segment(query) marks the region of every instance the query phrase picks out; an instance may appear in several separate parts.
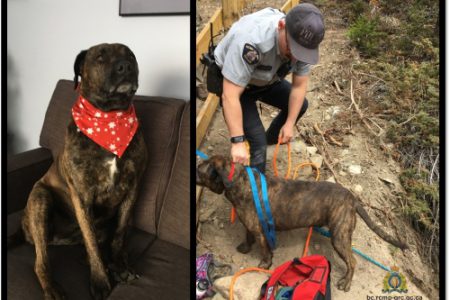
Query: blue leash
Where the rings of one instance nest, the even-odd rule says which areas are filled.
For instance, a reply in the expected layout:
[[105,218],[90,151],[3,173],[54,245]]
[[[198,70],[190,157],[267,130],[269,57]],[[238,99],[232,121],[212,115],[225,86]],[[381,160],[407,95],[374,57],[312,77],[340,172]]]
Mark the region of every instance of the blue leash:
[[[392,270],[388,267],[387,267],[368,256],[357,249],[353,247],[352,248],[353,252],[354,252],[362,257],[368,261],[376,265],[386,271],[392,273]],[[330,232],[325,229],[318,227],[314,227],[314,230],[322,235],[326,237],[331,237],[331,236]]]
[[253,194],[253,198],[255,205],[258,217],[270,248],[274,249],[276,244],[275,231],[272,214],[270,209],[270,205],[268,199],[267,186],[266,182],[265,177],[259,170],[255,169],[259,174],[262,187],[262,195],[265,214],[267,215],[267,222],[262,209],[255,178],[253,172],[252,168],[247,166],[246,169],[249,179],[251,185],[251,189]]
[[[267,185],[266,179],[263,173],[259,172],[259,170],[253,169],[259,173],[262,188],[261,191],[262,194],[264,211],[267,216],[267,223],[263,211],[259,197],[258,190],[253,172],[251,167],[246,167],[250,182],[258,217],[269,245],[271,249],[275,248],[276,241],[275,234],[275,228],[268,198]],[[207,161],[208,156],[199,150],[196,150],[196,155],[202,159]]]
[[206,160],[208,159],[208,156],[204,153],[199,150],[196,150],[196,155],[200,157],[201,159]]

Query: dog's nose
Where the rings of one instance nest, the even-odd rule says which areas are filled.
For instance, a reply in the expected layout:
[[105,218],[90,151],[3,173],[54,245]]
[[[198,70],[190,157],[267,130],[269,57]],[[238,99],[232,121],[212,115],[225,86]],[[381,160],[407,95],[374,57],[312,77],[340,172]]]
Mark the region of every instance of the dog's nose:
[[123,61],[119,61],[116,65],[116,72],[120,75],[124,75],[130,73],[132,70],[132,65],[129,61],[125,60],[121,60]]

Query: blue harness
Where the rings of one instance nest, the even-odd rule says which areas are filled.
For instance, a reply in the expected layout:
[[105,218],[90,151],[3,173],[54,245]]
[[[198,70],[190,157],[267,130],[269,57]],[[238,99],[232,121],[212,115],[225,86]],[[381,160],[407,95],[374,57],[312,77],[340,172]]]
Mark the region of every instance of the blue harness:
[[[263,173],[261,173],[258,169],[249,167],[247,165],[246,169],[249,179],[250,183],[257,214],[267,241],[271,249],[274,249],[276,244],[275,228],[272,215],[268,198],[267,185],[266,179]],[[263,201],[263,206],[262,208],[259,196],[258,189],[254,175],[253,170],[259,174],[261,185],[261,190]],[[202,152],[196,149],[196,155],[205,160],[208,159],[208,156]]]
[[[268,198],[267,185],[266,179],[263,173],[256,169],[247,166],[246,169],[249,179],[250,183],[257,214],[263,230],[265,236],[270,248],[274,250],[276,243],[275,228],[272,215]],[[253,170],[259,174],[261,185],[261,192],[263,200],[263,208],[261,205],[257,186],[255,178],[253,172]]]

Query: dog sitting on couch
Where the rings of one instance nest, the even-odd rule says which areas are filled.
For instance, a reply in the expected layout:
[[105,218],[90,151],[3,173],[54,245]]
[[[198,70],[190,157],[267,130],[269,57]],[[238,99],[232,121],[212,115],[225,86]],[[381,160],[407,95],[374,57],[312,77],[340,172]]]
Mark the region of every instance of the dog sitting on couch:
[[[90,269],[90,289],[93,299],[106,299],[111,291],[110,276],[118,280],[127,280],[134,277],[127,264],[127,258],[124,248],[124,240],[130,221],[132,210],[137,198],[138,186],[147,165],[147,150],[132,103],[132,99],[138,87],[138,66],[135,55],[127,46],[120,44],[100,44],[80,52],[75,61],[75,86],[79,91],[79,96],[72,109],[72,119],[67,127],[63,149],[54,160],[49,170],[34,186],[29,196],[22,220],[22,225],[19,231],[8,239],[8,249],[24,239],[34,245],[36,253],[35,271],[46,300],[55,300],[64,299],[64,291],[51,277],[47,245],[63,245],[84,244]],[[103,261],[99,248],[101,244],[108,244],[110,261]]]

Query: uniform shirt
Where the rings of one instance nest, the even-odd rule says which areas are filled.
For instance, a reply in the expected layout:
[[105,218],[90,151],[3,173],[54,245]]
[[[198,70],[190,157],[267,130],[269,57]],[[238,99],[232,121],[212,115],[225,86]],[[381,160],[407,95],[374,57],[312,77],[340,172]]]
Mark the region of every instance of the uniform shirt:
[[[280,80],[276,72],[282,64],[287,62],[289,63],[288,59],[283,59],[280,53],[278,39],[278,21],[286,16],[278,10],[271,8],[267,8],[243,17],[231,27],[229,31],[216,48],[214,52],[216,64],[221,68],[223,76],[235,84],[244,87],[249,84],[259,86],[265,86]],[[309,74],[311,65],[298,61],[294,64],[291,64],[291,69],[294,74],[301,76]]]

